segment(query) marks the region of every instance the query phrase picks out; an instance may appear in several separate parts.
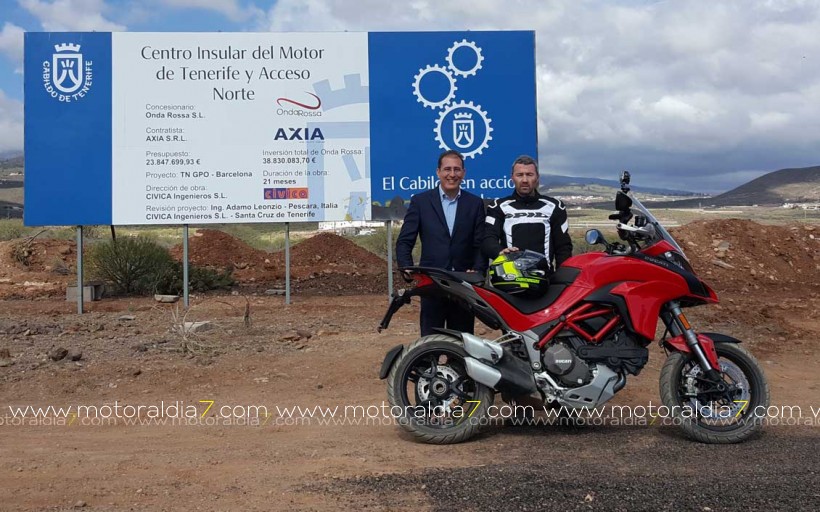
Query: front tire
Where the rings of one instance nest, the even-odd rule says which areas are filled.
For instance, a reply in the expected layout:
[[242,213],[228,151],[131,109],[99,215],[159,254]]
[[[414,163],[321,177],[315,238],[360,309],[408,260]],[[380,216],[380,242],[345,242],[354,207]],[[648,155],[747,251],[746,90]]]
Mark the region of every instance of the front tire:
[[703,443],[718,444],[740,443],[761,431],[765,411],[769,404],[769,387],[759,364],[748,351],[734,343],[714,343],[724,383],[730,387],[729,391],[722,393],[709,390],[700,365],[688,354],[676,352],[669,356],[660,373],[660,391],[663,404],[671,411],[676,422],[689,437]]
[[494,395],[491,389],[473,380],[467,375],[464,361],[466,353],[460,340],[444,335],[431,335],[420,338],[410,345],[391,369],[388,379],[388,398],[400,426],[412,434],[421,442],[433,444],[451,444],[466,441],[478,433],[482,427],[488,423],[488,407],[492,404]]

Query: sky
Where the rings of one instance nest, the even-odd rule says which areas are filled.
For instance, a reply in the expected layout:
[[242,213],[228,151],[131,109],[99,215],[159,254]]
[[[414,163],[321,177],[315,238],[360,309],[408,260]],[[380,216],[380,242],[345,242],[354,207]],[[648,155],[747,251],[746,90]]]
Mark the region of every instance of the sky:
[[629,169],[634,177],[652,175],[652,186],[714,193],[728,190],[768,172],[784,168],[820,165],[820,0],[669,0],[415,0],[404,2],[385,0],[141,0],[0,0],[0,153],[23,150],[23,32],[28,31],[228,31],[245,32],[290,31],[535,30],[539,160],[542,172],[574,176],[614,178],[620,170]]

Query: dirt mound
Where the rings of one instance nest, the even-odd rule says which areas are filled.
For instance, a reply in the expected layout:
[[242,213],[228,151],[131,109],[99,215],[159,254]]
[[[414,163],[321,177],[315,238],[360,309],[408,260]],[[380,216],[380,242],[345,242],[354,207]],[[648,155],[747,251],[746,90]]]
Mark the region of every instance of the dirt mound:
[[321,266],[330,265],[351,265],[358,268],[365,269],[369,267],[386,268],[386,261],[343,237],[330,233],[320,233],[297,244],[291,251],[291,255],[294,265],[302,266],[309,261]]
[[73,271],[76,266],[76,242],[72,240],[50,239],[35,239],[30,242],[24,239],[0,242],[0,257],[4,266],[9,265],[33,272],[50,272],[56,269],[65,269]]
[[[294,291],[318,295],[324,294],[381,293],[386,289],[386,261],[342,237],[329,233],[320,233],[291,247],[291,271]],[[189,245],[189,261],[194,265],[221,269],[228,268],[233,269],[234,278],[243,285],[260,286],[264,288],[280,288],[284,286],[285,264],[285,252],[268,253],[255,249],[232,235],[214,229],[200,229],[191,238]],[[171,248],[171,254],[178,260],[182,260],[182,245]]]
[[[367,250],[340,236],[330,233],[321,233],[304,240],[291,248],[291,268],[292,274],[296,279],[315,278],[323,275],[334,274],[340,274],[355,278],[360,275],[372,275],[386,272],[386,261]],[[284,268],[284,250],[274,254],[277,264]],[[355,279],[350,279],[350,286],[358,286]],[[342,284],[337,282],[334,281],[334,285]]]
[[29,299],[37,297],[58,296],[65,293],[66,285],[69,281],[76,280],[76,245],[73,240],[45,239],[30,240],[20,239],[0,242],[0,299]]
[[[291,248],[291,273],[293,277],[293,290],[297,293],[308,295],[331,295],[376,294],[386,293],[387,287],[386,261],[369,251],[342,237],[332,233],[320,233],[302,241]],[[274,254],[277,263],[284,270],[284,250]]]
[[670,230],[689,258],[696,271],[708,282],[718,284],[724,289],[749,290],[769,285],[820,284],[820,227],[805,225],[783,227],[759,224],[750,220],[726,219],[724,220],[698,221]]
[[[284,269],[280,269],[270,254],[252,247],[241,240],[229,234],[213,229],[200,229],[189,239],[189,262],[197,266],[221,269],[231,269],[235,278],[241,282],[250,282],[271,281],[281,279],[284,274]],[[171,256],[180,261],[183,255],[183,248],[181,244],[170,249]]]
[[[200,229],[195,232],[189,241],[189,259],[190,263],[201,266],[238,268],[264,262],[268,255],[263,251],[257,250],[240,240],[224,232],[212,229]],[[177,260],[182,258],[183,248],[181,244],[172,248],[170,252]]]

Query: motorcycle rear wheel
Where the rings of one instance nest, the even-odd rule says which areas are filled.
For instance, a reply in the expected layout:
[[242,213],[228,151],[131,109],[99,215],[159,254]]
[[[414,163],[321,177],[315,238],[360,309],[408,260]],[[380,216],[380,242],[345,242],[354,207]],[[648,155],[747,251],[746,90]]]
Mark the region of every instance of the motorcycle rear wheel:
[[724,382],[734,388],[734,392],[727,394],[710,393],[704,389],[705,380],[701,378],[702,370],[698,364],[690,355],[676,352],[668,357],[660,373],[660,390],[662,402],[672,413],[675,422],[691,439],[710,444],[726,444],[742,442],[759,432],[762,428],[765,411],[769,404],[769,387],[759,364],[751,354],[742,347],[733,343],[714,343]]
[[493,390],[471,379],[467,374],[464,361],[466,354],[460,341],[452,337],[438,334],[419,338],[407,348],[393,366],[388,377],[388,399],[391,405],[391,412],[401,427],[415,436],[418,441],[431,444],[452,444],[465,441],[476,435],[488,422],[488,409],[494,398]]

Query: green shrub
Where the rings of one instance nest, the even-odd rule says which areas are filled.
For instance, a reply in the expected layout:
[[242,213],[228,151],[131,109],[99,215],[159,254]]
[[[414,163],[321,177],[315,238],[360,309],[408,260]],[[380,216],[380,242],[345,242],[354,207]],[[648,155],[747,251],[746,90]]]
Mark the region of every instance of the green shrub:
[[[189,264],[189,291],[200,292],[217,289],[229,289],[236,283],[232,276],[231,269],[226,269],[221,272],[212,268],[200,267]],[[179,262],[173,262],[158,279],[156,285],[156,293],[165,294],[174,294],[178,295],[183,293],[183,265]]]
[[104,280],[112,284],[116,293],[129,294],[148,294],[155,293],[160,280],[171,270],[175,262],[166,249],[149,238],[139,236],[122,238],[115,241],[108,241],[95,244],[89,249],[88,260],[91,275],[95,278]]
[[0,241],[6,241],[22,237],[25,231],[21,221],[16,219],[10,220],[2,219],[0,222]]
[[[368,235],[348,236],[347,239],[352,241],[361,247],[383,258],[386,258],[388,245],[387,229],[383,228],[376,228],[373,233]],[[398,229],[393,229],[393,240],[390,242],[394,250],[395,247],[395,240],[398,235]]]
[[[392,240],[388,241],[387,233],[387,229],[382,227],[375,228],[374,232],[370,235],[348,236],[347,239],[352,241],[361,247],[377,255],[382,258],[387,258],[388,243],[390,244],[394,262],[396,257],[395,252],[396,241],[400,232],[400,225],[395,222],[392,231]],[[420,257],[421,249],[421,240],[417,238],[412,254],[414,262],[418,262]]]
[[[174,260],[166,249],[150,238],[139,236],[119,238],[116,242],[110,241],[93,244],[87,256],[91,276],[113,284],[115,293],[143,295],[148,294],[180,294],[183,290],[183,268],[181,263]],[[189,290],[194,291],[203,291],[230,288],[235,282],[229,269],[222,272],[208,268],[189,266]]]

